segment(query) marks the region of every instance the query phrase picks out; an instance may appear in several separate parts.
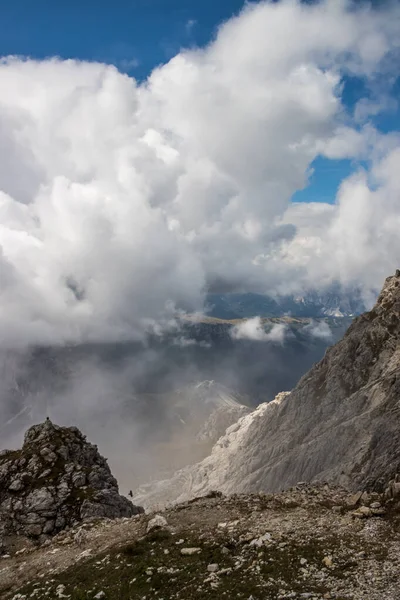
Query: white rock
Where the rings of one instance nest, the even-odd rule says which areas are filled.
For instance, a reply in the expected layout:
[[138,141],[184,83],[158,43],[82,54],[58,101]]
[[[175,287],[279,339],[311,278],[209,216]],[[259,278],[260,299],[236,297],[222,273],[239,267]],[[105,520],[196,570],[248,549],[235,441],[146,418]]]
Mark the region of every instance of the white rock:
[[333,561],[331,556],[327,556],[325,557],[324,557],[322,562],[323,562],[326,567],[331,568],[333,565]]
[[211,573],[214,573],[219,570],[219,565],[216,563],[212,563],[214,564],[209,564],[207,567],[207,571]]
[[261,547],[264,543],[264,542],[272,540],[271,535],[272,534],[266,533],[264,535],[258,538],[252,540],[249,545],[252,546]]
[[190,548],[182,548],[181,550],[181,554],[184,555],[188,555],[188,556],[200,553],[201,552],[201,548],[196,547],[192,547]]
[[65,585],[61,584],[56,588],[56,594],[57,598],[68,598],[70,597],[64,594],[66,587],[65,589]]
[[163,516],[159,515],[155,515],[148,523],[147,528],[147,533],[154,529],[166,527],[168,525],[167,521]]

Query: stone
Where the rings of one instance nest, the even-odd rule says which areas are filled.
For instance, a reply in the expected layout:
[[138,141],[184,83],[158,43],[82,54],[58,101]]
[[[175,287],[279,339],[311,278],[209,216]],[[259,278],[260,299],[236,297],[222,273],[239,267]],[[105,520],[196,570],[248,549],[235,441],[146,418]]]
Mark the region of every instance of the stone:
[[22,490],[24,488],[24,484],[22,479],[14,479],[9,486],[8,490],[17,492]]
[[160,515],[156,515],[148,522],[147,527],[147,533],[157,528],[160,528],[167,527],[168,524],[166,518]]
[[332,568],[333,566],[333,561],[331,556],[325,556],[322,561],[325,566],[329,568]]
[[39,513],[43,511],[47,511],[51,509],[55,509],[55,499],[49,488],[43,487],[39,487],[30,492],[25,498],[25,502],[26,510],[33,513]]
[[37,537],[41,535],[42,533],[42,525],[38,524],[37,525],[33,524],[29,524],[24,527],[24,534],[29,537]]
[[66,587],[65,589],[65,585],[61,584],[57,586],[56,591],[56,597],[59,598],[69,598],[69,596],[65,594],[64,594]]
[[42,533],[46,535],[51,534],[54,530],[55,525],[53,520],[50,520],[46,522],[43,528]]
[[364,518],[368,517],[372,515],[372,511],[369,507],[365,506],[362,506],[352,513],[353,515],[359,517]]
[[387,512],[385,508],[383,507],[379,508],[371,508],[372,515],[375,516],[384,516],[386,513]]
[[188,548],[182,548],[180,552],[181,552],[182,555],[186,555],[189,556],[197,554],[201,552],[201,548],[197,547],[190,547]]
[[55,521],[55,527],[58,529],[64,529],[66,525],[66,520],[63,516],[59,515],[58,515]]
[[271,534],[267,532],[268,533],[266,533],[258,538],[251,540],[249,545],[252,546],[260,547],[266,542],[267,542],[271,540]]
[[85,486],[86,482],[86,475],[84,472],[80,471],[81,472],[77,472],[73,473],[72,478],[71,476],[72,485],[77,488]]
[[219,565],[216,563],[212,563],[207,566],[207,571],[211,573],[214,573],[218,571],[219,569]]
[[349,497],[346,501],[347,506],[352,507],[356,507],[359,502],[361,498],[363,492],[361,490],[350,496]]

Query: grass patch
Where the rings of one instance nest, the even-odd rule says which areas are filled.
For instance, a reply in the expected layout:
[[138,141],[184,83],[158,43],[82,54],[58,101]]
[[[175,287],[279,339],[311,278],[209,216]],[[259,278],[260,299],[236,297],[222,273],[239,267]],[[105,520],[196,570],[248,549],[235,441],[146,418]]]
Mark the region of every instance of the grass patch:
[[[350,550],[357,550],[356,541],[334,538],[319,540],[310,538],[301,543],[290,540],[259,547],[234,540],[228,533],[209,539],[191,532],[184,534],[184,544],[178,536],[164,530],[155,530],[145,537],[128,543],[107,553],[77,564],[53,578],[32,583],[19,591],[28,598],[36,589],[34,599],[39,600],[57,597],[56,590],[60,584],[65,585],[64,593],[72,600],[90,600],[100,592],[104,592],[103,600],[175,599],[190,600],[242,598],[246,600],[251,596],[256,600],[275,599],[281,589],[298,594],[305,592],[324,594],[328,589],[324,583],[314,578],[311,574],[325,570],[329,575],[329,579],[344,580],[356,564]],[[219,569],[226,570],[217,576],[210,575],[206,567],[212,563],[218,563]],[[180,551],[184,547],[202,548],[198,554],[183,556]],[[333,567],[328,569],[324,566],[323,559],[328,553],[333,556]],[[376,555],[376,547],[370,549]]]

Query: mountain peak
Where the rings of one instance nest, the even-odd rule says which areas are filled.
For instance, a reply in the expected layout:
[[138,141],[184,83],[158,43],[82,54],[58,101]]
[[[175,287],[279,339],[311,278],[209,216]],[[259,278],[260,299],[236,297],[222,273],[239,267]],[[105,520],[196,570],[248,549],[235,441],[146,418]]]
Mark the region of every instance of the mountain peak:
[[384,284],[381,292],[378,297],[376,304],[373,310],[382,311],[391,311],[397,314],[400,314],[400,270],[396,269],[395,275],[387,277]]
[[26,432],[22,449],[14,451],[5,451],[0,454],[0,536],[20,535],[42,539],[78,522],[89,518],[100,517],[129,517],[142,511],[119,494],[117,482],[112,474],[105,458],[100,455],[96,446],[86,441],[86,437],[75,427],[60,427],[47,420],[43,423],[33,426]]

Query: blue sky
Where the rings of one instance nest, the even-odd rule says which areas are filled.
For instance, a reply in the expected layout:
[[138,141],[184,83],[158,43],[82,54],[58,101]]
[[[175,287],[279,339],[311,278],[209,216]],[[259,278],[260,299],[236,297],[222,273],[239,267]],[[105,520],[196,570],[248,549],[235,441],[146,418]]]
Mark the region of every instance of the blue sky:
[[[154,67],[167,61],[183,47],[202,46],[212,39],[220,23],[239,12],[244,2],[239,0],[116,0],[112,2],[104,0],[70,0],[66,2],[55,2],[51,0],[19,0],[7,1],[1,0],[0,55],[19,55],[40,58],[55,56],[113,63],[120,69],[140,80],[145,79]],[[314,161],[309,185],[294,196],[295,201],[333,201],[341,180],[360,166],[347,160],[332,161],[321,157]],[[395,106],[370,121],[379,129],[385,132],[400,129],[400,110]],[[344,89],[344,98],[349,111],[365,89],[362,81],[347,80]],[[400,85],[398,80],[391,95],[400,97]],[[380,4],[382,0],[376,0],[373,4]]]

